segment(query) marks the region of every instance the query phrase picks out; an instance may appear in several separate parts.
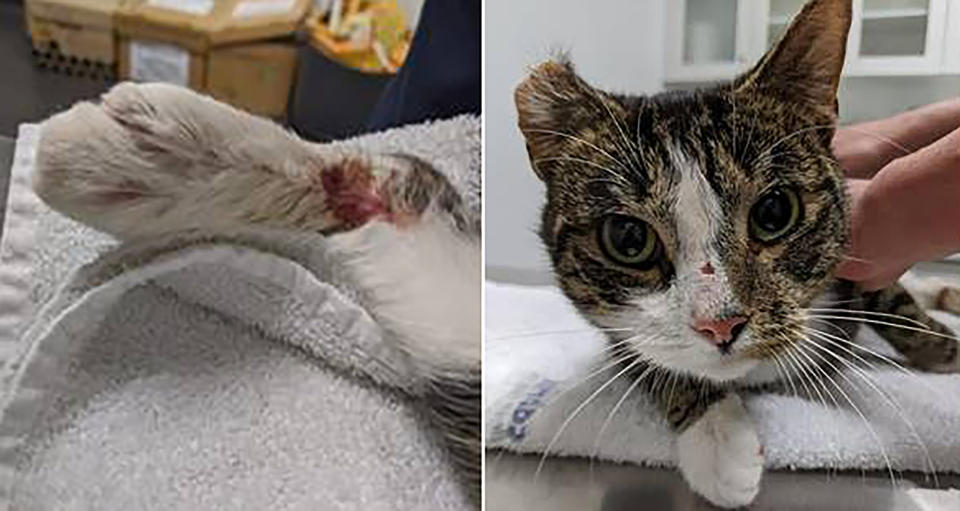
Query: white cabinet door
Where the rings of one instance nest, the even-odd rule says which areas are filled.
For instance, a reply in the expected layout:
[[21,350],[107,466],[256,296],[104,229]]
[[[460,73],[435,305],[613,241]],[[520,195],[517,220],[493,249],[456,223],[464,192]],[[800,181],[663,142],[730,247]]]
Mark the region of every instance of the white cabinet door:
[[[805,4],[807,0],[679,0],[669,2],[667,7],[666,80],[670,82],[699,82],[731,79],[758,60],[782,35],[795,15]],[[960,74],[960,0],[853,0],[854,15],[848,41],[845,74],[852,76],[880,76]]]
[[665,69],[667,82],[697,82],[729,79],[745,69],[762,55],[762,34],[755,29],[764,19],[767,0],[678,0],[667,3],[666,58]]
[[846,72],[855,76],[884,75],[914,75],[937,74],[942,73],[948,9],[946,0],[854,0],[854,18],[850,34]]

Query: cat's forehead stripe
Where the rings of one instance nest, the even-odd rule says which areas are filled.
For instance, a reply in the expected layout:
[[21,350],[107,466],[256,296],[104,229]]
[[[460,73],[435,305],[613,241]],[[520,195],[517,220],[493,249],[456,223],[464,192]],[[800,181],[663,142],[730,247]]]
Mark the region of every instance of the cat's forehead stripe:
[[671,150],[671,164],[679,177],[679,181],[674,190],[674,203],[673,214],[676,224],[681,260],[677,261],[678,267],[684,265],[698,265],[707,260],[715,260],[711,248],[719,230],[722,219],[722,213],[716,193],[708,183],[697,161],[691,157],[679,146],[674,146]]

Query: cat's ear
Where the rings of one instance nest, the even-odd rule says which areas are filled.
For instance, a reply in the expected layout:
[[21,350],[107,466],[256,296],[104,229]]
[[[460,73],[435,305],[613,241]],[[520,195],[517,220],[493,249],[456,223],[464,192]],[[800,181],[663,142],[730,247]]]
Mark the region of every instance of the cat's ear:
[[754,68],[736,80],[735,86],[738,91],[749,90],[774,95],[786,101],[797,103],[835,120],[837,115],[837,101],[836,96],[845,57],[847,39],[852,17],[852,0],[811,0],[797,15],[778,44],[766,54]]
[[538,165],[538,161],[556,154],[557,145],[563,142],[564,125],[570,117],[570,113],[578,109],[589,92],[589,86],[577,75],[569,61],[564,57],[542,63],[533,68],[529,75],[515,90],[514,97],[517,110],[519,127],[525,138],[529,157],[534,171],[541,180],[546,181],[550,178],[543,165]]

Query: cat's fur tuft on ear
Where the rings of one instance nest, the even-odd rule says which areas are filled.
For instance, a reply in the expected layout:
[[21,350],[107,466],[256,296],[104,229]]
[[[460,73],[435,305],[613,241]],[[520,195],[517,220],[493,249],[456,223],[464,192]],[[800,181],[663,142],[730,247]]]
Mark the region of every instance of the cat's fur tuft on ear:
[[852,17],[852,0],[813,0],[807,4],[795,18],[779,43],[764,56],[758,64],[735,82],[735,88],[739,91],[757,92],[774,96],[781,100],[799,104],[835,121],[837,116],[837,101],[836,96],[845,57],[847,39]]
[[563,142],[562,127],[570,112],[579,108],[589,90],[589,86],[578,76],[566,55],[561,55],[534,67],[528,76],[515,90],[514,97],[517,110],[519,127],[526,140],[526,144],[532,167],[541,180],[547,181],[549,177],[543,165],[538,164],[538,160],[549,157],[555,151],[557,143]]

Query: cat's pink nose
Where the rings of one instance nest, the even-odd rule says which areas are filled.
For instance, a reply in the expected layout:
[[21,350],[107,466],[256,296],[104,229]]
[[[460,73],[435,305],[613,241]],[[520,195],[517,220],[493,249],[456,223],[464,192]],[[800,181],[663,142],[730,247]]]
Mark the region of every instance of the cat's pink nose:
[[709,319],[703,318],[695,318],[692,325],[693,329],[695,330],[712,343],[719,346],[728,346],[734,342],[748,319],[742,316],[734,316],[730,317]]

